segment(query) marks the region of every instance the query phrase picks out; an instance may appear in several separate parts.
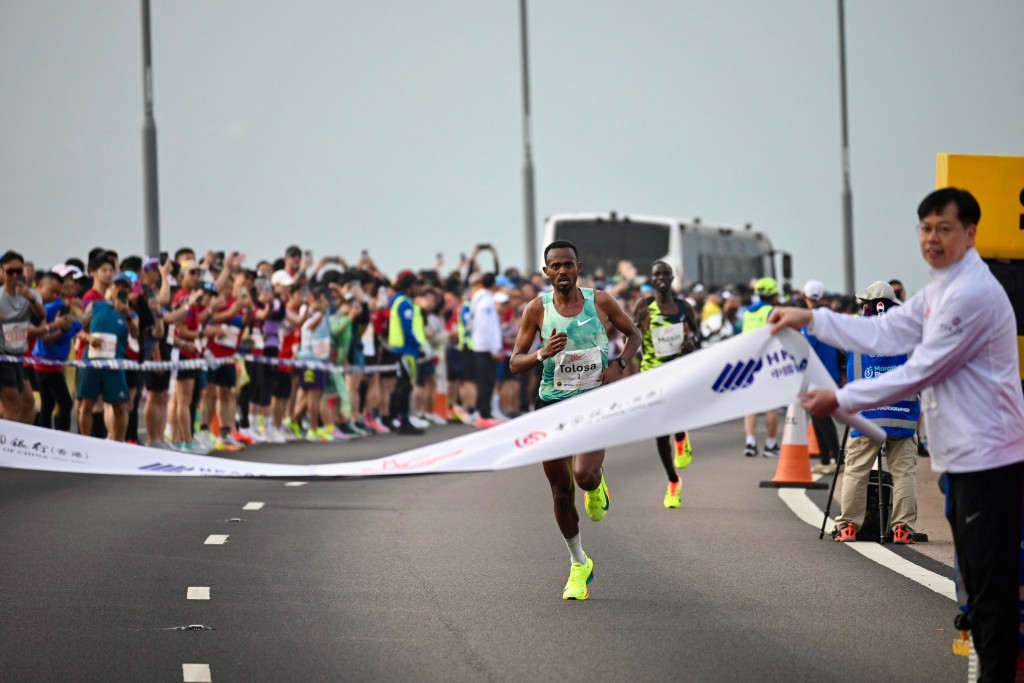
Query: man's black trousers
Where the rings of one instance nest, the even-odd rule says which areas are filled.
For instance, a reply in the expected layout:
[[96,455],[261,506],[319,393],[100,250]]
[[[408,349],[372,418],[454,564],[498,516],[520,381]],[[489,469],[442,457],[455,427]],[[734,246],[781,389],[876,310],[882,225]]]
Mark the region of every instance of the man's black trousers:
[[968,596],[968,613],[971,623],[971,630],[980,665],[979,683],[990,683],[1014,680],[1018,652],[1019,610],[1019,575],[1021,543],[1022,497],[1024,490],[1024,462],[996,469],[970,473],[948,474],[948,516],[952,530],[959,570]]

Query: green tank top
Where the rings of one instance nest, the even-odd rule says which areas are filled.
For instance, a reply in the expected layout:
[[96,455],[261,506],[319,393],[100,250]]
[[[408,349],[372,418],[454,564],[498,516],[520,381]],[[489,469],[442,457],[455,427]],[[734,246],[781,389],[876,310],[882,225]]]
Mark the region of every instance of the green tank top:
[[600,376],[608,362],[608,336],[597,312],[594,289],[580,288],[584,301],[582,311],[576,317],[568,318],[558,313],[553,302],[553,292],[545,293],[542,297],[544,312],[541,330],[541,345],[545,345],[553,333],[562,332],[567,333],[567,344],[562,354],[544,360],[538,396],[545,402],[566,399],[599,386]]
[[670,315],[662,313],[656,300],[652,299],[648,307],[650,315],[650,323],[642,338],[642,348],[641,371],[650,370],[682,355],[682,347],[686,338],[685,311],[685,303],[676,298],[678,313]]

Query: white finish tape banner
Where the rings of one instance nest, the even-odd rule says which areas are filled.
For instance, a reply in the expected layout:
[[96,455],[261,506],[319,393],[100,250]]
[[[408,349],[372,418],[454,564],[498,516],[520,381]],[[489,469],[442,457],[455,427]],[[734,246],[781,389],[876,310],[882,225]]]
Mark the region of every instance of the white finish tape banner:
[[[773,337],[764,329],[740,335],[669,363],[528,414],[495,427],[431,445],[372,460],[315,465],[264,464],[129,445],[0,420],[0,467],[51,471],[125,475],[259,477],[335,477],[502,470],[702,427],[789,405],[797,394],[810,388],[836,388],[828,372],[800,334],[788,329]],[[877,441],[885,437],[880,429],[858,415],[836,415]]]

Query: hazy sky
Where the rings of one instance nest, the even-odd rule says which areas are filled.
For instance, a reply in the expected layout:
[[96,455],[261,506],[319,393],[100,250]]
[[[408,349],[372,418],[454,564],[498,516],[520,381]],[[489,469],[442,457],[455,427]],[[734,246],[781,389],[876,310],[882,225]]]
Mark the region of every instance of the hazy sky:
[[[367,247],[385,270],[428,266],[440,250],[450,263],[477,242],[493,242],[507,265],[523,262],[521,191],[522,144],[517,1],[513,0],[241,1],[151,0],[162,248],[243,249],[252,258],[277,256],[289,243],[351,257]],[[529,17],[538,243],[543,218],[553,213],[610,210],[753,224],[794,255],[796,285],[811,277],[842,287],[840,134],[836,3],[829,0],[534,0]],[[139,3],[126,0],[6,0],[0,4],[0,248],[17,248],[44,267],[99,244],[138,254],[143,247],[141,38]],[[934,185],[936,152],[1024,155],[1024,1],[852,0],[845,3],[857,284],[900,276],[914,291],[927,281],[914,234],[916,204]]]

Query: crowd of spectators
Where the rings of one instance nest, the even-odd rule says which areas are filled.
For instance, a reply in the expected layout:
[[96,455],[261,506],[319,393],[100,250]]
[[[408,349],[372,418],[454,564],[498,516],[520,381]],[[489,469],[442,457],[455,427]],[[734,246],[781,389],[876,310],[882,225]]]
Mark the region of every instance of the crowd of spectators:
[[[511,375],[507,365],[524,306],[550,286],[544,275],[500,267],[497,251],[480,244],[447,270],[439,254],[433,267],[388,276],[365,251],[350,262],[338,255],[314,259],[312,253],[290,245],[279,259],[250,263],[242,253],[179,249],[170,255],[121,257],[114,249],[94,248],[85,259],[70,258],[43,271],[14,250],[3,254],[0,296],[0,355],[18,359],[0,362],[0,409],[4,418],[87,435],[201,453],[239,450],[255,442],[342,441],[393,431],[416,435],[432,425],[456,420],[483,428],[533,409],[539,374]],[[752,282],[710,289],[697,282],[684,292],[700,318],[704,343],[713,343],[739,332],[744,311],[756,297]],[[633,264],[623,261],[613,275],[598,271],[580,278],[579,286],[605,288],[628,310],[652,289]],[[171,361],[167,367],[121,368],[117,361]],[[853,306],[845,297],[833,297],[832,308],[847,311]],[[91,361],[91,367],[68,367],[67,360]],[[623,343],[613,332],[610,357]]]

